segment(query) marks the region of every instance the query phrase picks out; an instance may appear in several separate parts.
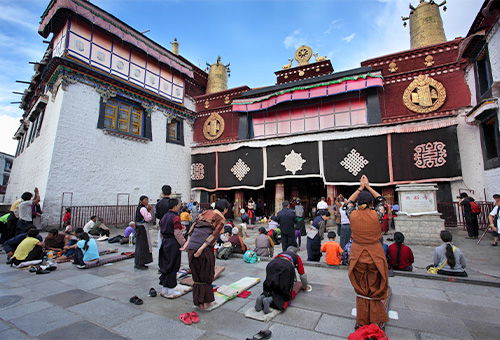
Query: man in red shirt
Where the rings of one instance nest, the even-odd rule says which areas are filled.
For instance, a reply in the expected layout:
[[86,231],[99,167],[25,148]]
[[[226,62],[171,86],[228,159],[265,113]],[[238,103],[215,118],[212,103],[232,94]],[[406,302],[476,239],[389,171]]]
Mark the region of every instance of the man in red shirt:
[[389,268],[394,270],[407,271],[412,271],[413,268],[412,265],[414,261],[414,257],[412,251],[409,247],[404,244],[404,235],[400,232],[396,232],[394,235],[394,243],[389,246],[388,251],[388,260]]

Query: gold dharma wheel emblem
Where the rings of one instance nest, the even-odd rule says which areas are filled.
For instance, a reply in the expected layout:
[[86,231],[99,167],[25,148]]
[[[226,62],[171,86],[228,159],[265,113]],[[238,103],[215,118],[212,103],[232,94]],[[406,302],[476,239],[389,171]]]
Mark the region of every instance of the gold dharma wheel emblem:
[[222,134],[224,130],[224,127],[225,123],[223,118],[217,113],[212,113],[206,120],[204,123],[203,130],[204,137],[209,140],[215,140],[219,138]]
[[298,47],[295,53],[295,58],[298,62],[299,66],[308,64],[308,63],[312,56],[312,50],[309,46],[303,45],[299,47]]
[[403,101],[406,107],[410,110],[419,113],[428,113],[437,110],[444,104],[446,97],[446,92],[445,88],[441,83],[426,75],[420,75],[412,81],[405,90],[403,96]]

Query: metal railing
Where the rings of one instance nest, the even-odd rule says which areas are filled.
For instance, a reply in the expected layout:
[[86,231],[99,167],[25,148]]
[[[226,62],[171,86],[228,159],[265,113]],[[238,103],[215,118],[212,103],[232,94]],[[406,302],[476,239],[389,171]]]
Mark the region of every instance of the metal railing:
[[[441,216],[445,221],[445,227],[461,227],[465,229],[466,225],[465,223],[464,212],[463,206],[458,203],[460,202],[438,202],[438,211],[443,215]],[[494,206],[494,202],[475,201],[481,209],[481,212],[478,216],[478,220],[479,228],[483,230],[488,227],[488,216],[490,212]]]
[[[129,222],[134,220],[136,211],[137,205],[104,205],[100,206],[63,206],[61,210],[64,212],[66,208],[71,208],[71,225],[75,228],[83,227],[89,220],[91,216],[96,215],[106,226],[126,226]],[[62,219],[63,215],[61,213],[60,222],[60,228],[62,228]],[[154,204],[151,212],[154,217]]]

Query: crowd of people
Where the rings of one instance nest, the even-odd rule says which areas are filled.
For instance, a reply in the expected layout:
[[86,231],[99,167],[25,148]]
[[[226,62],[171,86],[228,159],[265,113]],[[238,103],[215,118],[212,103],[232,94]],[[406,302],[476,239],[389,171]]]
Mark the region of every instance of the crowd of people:
[[[51,260],[48,265],[41,266],[42,262],[55,256],[61,261],[71,260],[77,267],[82,268],[99,260],[99,249],[97,241],[135,245],[135,268],[144,271],[153,260],[153,245],[150,232],[154,223],[159,220],[158,240],[158,256],[160,295],[169,298],[181,295],[176,277],[181,267],[181,253],[186,250],[193,279],[193,303],[203,310],[209,308],[214,301],[213,283],[215,272],[215,258],[226,259],[233,253],[243,254],[251,252],[260,257],[269,257],[262,294],[257,298],[255,309],[268,314],[272,308],[284,311],[300,290],[311,290],[300,253],[302,240],[306,236],[307,261],[319,262],[325,253],[325,264],[332,266],[347,265],[349,278],[356,293],[356,327],[374,323],[383,328],[388,319],[384,303],[388,296],[388,279],[393,271],[413,271],[415,261],[412,249],[405,242],[405,236],[400,232],[394,232],[392,245],[385,245],[383,235],[388,232],[390,223],[399,209],[398,205],[389,206],[386,201],[370,184],[366,176],[362,176],[359,187],[347,200],[340,194],[331,207],[323,197],[317,204],[310,224],[306,222],[306,215],[301,200],[295,200],[292,208],[289,201],[283,201],[281,210],[268,220],[268,225],[259,227],[252,248],[247,245],[247,224],[255,223],[257,206],[251,197],[242,215],[242,223],[238,225],[225,217],[232,207],[226,199],[215,201],[211,208],[203,211],[197,202],[184,203],[171,196],[171,187],[165,184],[154,211],[147,196],[140,196],[134,220],[127,225],[122,234],[110,238],[110,229],[95,215],[81,228],[74,229],[71,225],[71,208],[67,209],[63,217],[64,231],[50,230],[44,240],[40,235],[40,229],[35,226],[35,219],[43,213],[39,206],[40,194],[36,187],[33,193],[26,192],[12,205],[9,213],[0,217],[3,248],[7,255],[9,264],[17,267],[32,266],[37,274],[47,274],[56,267]],[[464,253],[453,243],[452,234],[444,229],[440,235],[443,244],[435,248],[432,263],[426,268],[429,273],[467,277]],[[469,238],[478,237],[476,206],[473,199],[462,193],[459,201],[463,207]],[[493,233],[493,246],[497,245],[500,208],[500,195],[494,195],[496,205],[487,218]],[[275,256],[274,252],[277,245],[281,245],[282,251]],[[334,219],[335,228],[329,228],[329,219]],[[296,283],[296,271],[301,281]]]

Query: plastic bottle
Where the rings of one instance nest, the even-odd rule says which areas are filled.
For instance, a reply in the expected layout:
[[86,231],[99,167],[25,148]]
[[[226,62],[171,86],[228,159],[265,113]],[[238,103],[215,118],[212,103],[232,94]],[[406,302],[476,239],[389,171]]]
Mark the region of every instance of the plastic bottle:
[[132,234],[131,234],[129,236],[129,240],[128,244],[130,248],[131,247],[133,246],[133,239],[134,235]]

